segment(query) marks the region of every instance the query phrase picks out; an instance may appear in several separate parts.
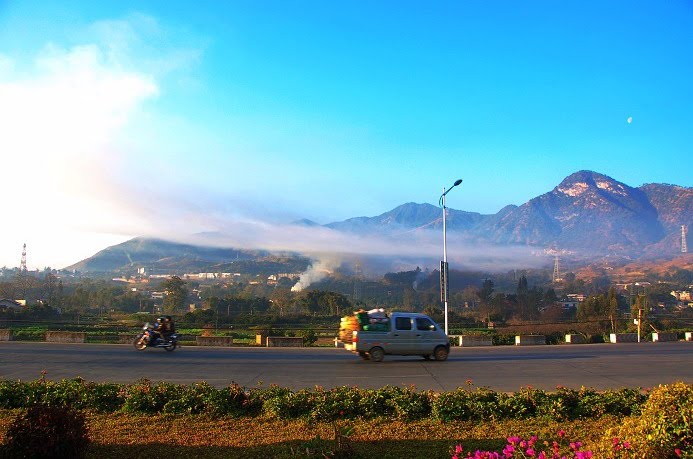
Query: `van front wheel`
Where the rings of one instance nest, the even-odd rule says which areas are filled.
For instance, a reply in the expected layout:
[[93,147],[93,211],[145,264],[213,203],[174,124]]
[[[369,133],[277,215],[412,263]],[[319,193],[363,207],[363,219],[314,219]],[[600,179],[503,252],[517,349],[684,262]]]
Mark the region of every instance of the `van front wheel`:
[[384,350],[379,347],[375,347],[369,350],[370,361],[371,360],[377,362],[381,362],[384,358]]
[[443,346],[438,346],[434,351],[434,357],[436,361],[443,361],[447,360],[448,356],[448,352],[449,353],[447,348]]

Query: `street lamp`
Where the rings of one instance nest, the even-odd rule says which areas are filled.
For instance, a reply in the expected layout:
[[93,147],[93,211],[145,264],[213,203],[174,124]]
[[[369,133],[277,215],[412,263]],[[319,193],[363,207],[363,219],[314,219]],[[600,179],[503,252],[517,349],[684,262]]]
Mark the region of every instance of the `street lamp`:
[[443,212],[443,260],[440,267],[441,291],[441,299],[444,303],[445,334],[448,335],[448,271],[447,254],[446,231],[446,211],[445,198],[448,192],[462,183],[462,179],[457,179],[449,189],[443,188],[443,192],[439,199],[439,206],[442,206]]

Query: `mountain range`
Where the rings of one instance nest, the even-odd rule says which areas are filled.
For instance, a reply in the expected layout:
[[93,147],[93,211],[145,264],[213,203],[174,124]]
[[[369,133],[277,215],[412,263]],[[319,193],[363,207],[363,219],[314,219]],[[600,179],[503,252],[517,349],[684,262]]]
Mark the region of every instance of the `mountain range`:
[[[612,256],[628,259],[672,257],[681,253],[681,226],[693,224],[693,188],[666,184],[648,184],[634,188],[605,175],[591,171],[579,171],[567,177],[552,190],[519,206],[508,205],[495,214],[482,214],[448,208],[446,223],[449,234],[458,234],[473,242],[493,246],[524,246],[580,253],[582,258]],[[204,265],[216,264],[235,259],[257,260],[267,256],[267,252],[203,247],[143,238],[137,238],[119,245],[108,248],[68,268],[84,271],[120,271],[139,263],[163,267],[172,266],[202,269]],[[407,232],[439,231],[443,225],[441,208],[428,204],[406,203],[375,217],[358,217],[323,225],[304,219],[293,224],[312,228],[322,226],[338,232],[360,236],[371,235],[391,236]]]

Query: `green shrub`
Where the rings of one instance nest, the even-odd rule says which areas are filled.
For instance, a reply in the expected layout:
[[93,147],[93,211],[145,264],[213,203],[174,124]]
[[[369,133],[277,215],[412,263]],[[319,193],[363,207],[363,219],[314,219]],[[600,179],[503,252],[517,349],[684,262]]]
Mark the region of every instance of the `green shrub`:
[[318,338],[318,336],[314,329],[310,329],[300,330],[299,335],[303,338],[303,342],[305,346],[312,346],[317,342]]
[[[127,386],[124,394],[125,400],[122,409],[126,412],[134,412],[155,414],[163,411],[166,404],[172,400],[178,400],[184,392],[183,386],[162,382],[152,385],[149,380],[142,380],[140,382]],[[177,410],[180,405],[175,403],[171,410]]]
[[537,414],[541,416],[546,416],[552,419],[559,420],[565,420],[576,419],[580,417],[579,407],[580,403],[580,391],[563,387],[558,387],[556,392],[546,393],[546,398],[542,404],[538,406]]
[[598,417],[606,415],[627,416],[638,414],[647,397],[640,389],[632,389],[624,388],[617,390],[608,390],[600,393],[592,390],[582,388],[580,392],[579,411],[580,417]]
[[342,386],[331,389],[327,391],[321,388],[315,388],[313,403],[314,401],[312,412],[309,414],[312,419],[324,421],[332,421],[344,418],[354,418],[362,415],[361,406],[362,391],[355,387]]
[[462,388],[459,388],[453,391],[445,392],[440,394],[433,400],[432,409],[433,416],[437,419],[445,422],[456,421],[464,421],[473,419],[469,405],[470,396],[470,392]]
[[287,389],[286,391],[278,391],[272,396],[263,400],[263,410],[267,413],[280,419],[310,418],[316,403],[316,394],[312,391],[305,389],[295,392]]
[[501,413],[503,419],[525,419],[533,417],[537,415],[539,408],[547,403],[548,396],[544,391],[529,387],[523,388],[516,392],[499,398],[498,403],[498,408]]
[[396,417],[406,420],[415,420],[424,418],[430,416],[432,411],[432,392],[428,391],[424,392],[418,392],[413,388],[395,388],[391,402],[394,407]]
[[71,407],[77,409],[81,409],[86,407],[83,401],[86,392],[84,386],[84,380],[80,378],[62,380],[58,382],[48,381],[41,381],[43,388],[40,403],[49,406],[62,406]]
[[13,334],[13,340],[18,341],[43,341],[46,333],[47,329],[42,327],[26,327],[18,329],[13,329],[12,336]]
[[199,414],[206,411],[205,395],[210,391],[215,391],[217,390],[203,382],[203,385],[197,384],[190,386],[181,386],[174,390],[170,388],[166,388],[160,391],[168,399],[164,404],[161,411],[164,413],[177,414]]
[[114,412],[122,409],[126,399],[126,386],[114,383],[100,383],[88,382],[83,385],[84,394],[83,395],[83,403],[86,408],[105,413]]
[[513,335],[504,335],[494,334],[492,337],[492,343],[494,346],[503,345],[514,345],[515,343],[515,336]]
[[29,406],[25,403],[27,384],[20,381],[1,380],[0,383],[0,408],[6,409],[19,408]]
[[25,413],[18,415],[10,425],[6,433],[4,445],[2,449],[2,457],[13,458],[78,458],[83,457],[89,441],[84,414],[69,408],[57,406],[36,405],[28,409]]
[[[638,459],[660,458],[664,459],[680,457],[686,459],[693,459],[693,385],[679,382],[673,384],[660,386],[651,392],[641,411],[639,416],[634,416],[626,419],[621,426],[608,430],[599,446],[599,453],[605,457],[626,457]],[[633,448],[628,455],[616,456],[612,450],[625,442]]]
[[545,336],[546,342],[547,345],[551,345],[562,344],[565,340],[565,333],[561,332],[554,332],[550,333]]
[[254,416],[260,413],[262,409],[262,401],[255,391],[248,391],[236,383],[232,384],[222,389],[210,393],[211,396],[205,401],[208,405],[208,409],[212,414],[234,416]]
[[398,418],[404,420],[414,420],[431,416],[442,421],[505,419],[523,419],[540,416],[558,420],[569,420],[607,415],[626,416],[638,413],[647,396],[637,389],[624,389],[601,392],[583,388],[579,390],[559,388],[554,392],[526,388],[512,394],[499,393],[485,388],[471,390],[462,388],[438,394],[407,388],[388,386],[376,390],[344,386],[326,390],[320,387],[297,391],[272,385],[267,388],[246,389],[236,384],[219,389],[203,382],[187,386],[161,382],[153,385],[148,379],[131,384],[95,383],[78,378],[52,382],[43,377],[35,381],[0,381],[0,408],[9,409],[24,408],[39,404],[50,406],[62,406],[106,412],[120,411],[147,414],[164,413],[187,414],[207,414],[217,416],[253,416],[263,412],[281,419],[302,418],[327,421],[345,418]]

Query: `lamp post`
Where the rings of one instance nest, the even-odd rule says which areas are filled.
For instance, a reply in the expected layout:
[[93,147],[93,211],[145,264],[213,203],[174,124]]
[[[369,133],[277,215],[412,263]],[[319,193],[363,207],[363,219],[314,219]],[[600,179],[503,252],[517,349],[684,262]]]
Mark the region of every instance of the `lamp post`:
[[441,263],[441,269],[440,273],[441,279],[441,299],[444,303],[444,316],[445,334],[448,335],[448,271],[447,254],[446,231],[446,211],[445,198],[448,192],[462,183],[462,179],[457,179],[449,189],[443,188],[443,192],[439,199],[439,205],[442,206],[443,212],[443,260]]

